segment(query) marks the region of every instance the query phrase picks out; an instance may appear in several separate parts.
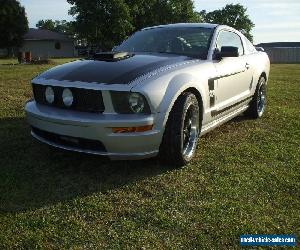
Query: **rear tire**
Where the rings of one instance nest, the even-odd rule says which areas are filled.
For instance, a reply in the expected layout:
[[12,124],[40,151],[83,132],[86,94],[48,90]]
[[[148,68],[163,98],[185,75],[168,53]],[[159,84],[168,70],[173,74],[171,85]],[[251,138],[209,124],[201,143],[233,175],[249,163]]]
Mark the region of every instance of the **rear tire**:
[[264,113],[266,104],[266,80],[264,77],[260,77],[259,81],[258,82],[254,96],[250,103],[250,105],[247,111],[246,110],[246,115],[247,115],[252,118],[255,119],[262,117]]
[[199,106],[198,101],[195,95],[189,92],[186,92],[179,96],[174,105],[169,115],[162,141],[159,154],[161,160],[166,163],[174,166],[179,167],[187,164],[193,157],[196,149],[197,143],[198,138],[200,130],[199,121]]

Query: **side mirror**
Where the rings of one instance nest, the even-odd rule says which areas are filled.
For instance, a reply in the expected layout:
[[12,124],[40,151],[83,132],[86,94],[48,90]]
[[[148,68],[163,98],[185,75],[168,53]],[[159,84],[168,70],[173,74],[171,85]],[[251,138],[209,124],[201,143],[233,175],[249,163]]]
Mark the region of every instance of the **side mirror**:
[[239,54],[238,47],[228,46],[222,46],[221,49],[221,51],[216,51],[215,56],[215,57],[217,60],[221,60],[222,58],[229,57],[239,57]]

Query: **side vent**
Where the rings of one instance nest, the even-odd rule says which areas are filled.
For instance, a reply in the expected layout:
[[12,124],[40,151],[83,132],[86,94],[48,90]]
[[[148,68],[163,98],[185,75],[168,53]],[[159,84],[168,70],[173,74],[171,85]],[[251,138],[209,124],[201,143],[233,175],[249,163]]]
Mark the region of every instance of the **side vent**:
[[126,52],[103,52],[99,53],[96,53],[94,56],[94,60],[105,61],[117,61],[126,59],[133,56],[133,54]]

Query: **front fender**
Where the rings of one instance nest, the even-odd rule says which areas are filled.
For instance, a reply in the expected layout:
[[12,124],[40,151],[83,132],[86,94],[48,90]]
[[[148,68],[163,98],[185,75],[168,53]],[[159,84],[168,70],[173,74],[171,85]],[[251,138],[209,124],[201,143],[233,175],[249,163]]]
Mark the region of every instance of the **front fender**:
[[186,74],[182,74],[182,75],[175,76],[170,82],[170,83],[167,88],[163,99],[162,100],[159,108],[160,112],[165,113],[165,118],[162,122],[163,127],[166,123],[170,113],[174,105],[174,104],[180,95],[184,92],[189,89],[192,89],[198,92],[198,93],[201,97],[202,101],[202,105],[201,110],[205,110],[204,104],[207,103],[207,97],[205,94],[205,86],[206,88],[205,80],[195,79],[195,77]]
[[164,114],[163,118],[156,122],[161,123],[158,125],[164,127],[167,121],[170,112],[175,102],[180,95],[187,89],[192,88],[199,92],[203,103],[202,110],[206,109],[205,104],[208,102],[206,93],[208,87],[207,82],[207,78],[202,78],[196,77],[192,74],[184,73],[174,75],[169,78],[166,76],[151,81],[151,83],[145,84],[142,86],[138,86],[132,89],[132,91],[136,91],[141,93],[145,96],[154,112]]

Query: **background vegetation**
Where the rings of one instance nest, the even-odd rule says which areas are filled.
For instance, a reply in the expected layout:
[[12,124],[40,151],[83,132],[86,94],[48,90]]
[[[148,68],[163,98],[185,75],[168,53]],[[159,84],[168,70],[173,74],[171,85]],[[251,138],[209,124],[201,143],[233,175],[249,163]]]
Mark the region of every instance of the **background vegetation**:
[[15,47],[20,47],[23,41],[23,37],[28,30],[28,21],[26,16],[25,9],[20,4],[17,0],[0,0],[0,49],[3,48],[8,49],[9,55],[12,55],[12,49]]
[[177,23],[204,22],[222,24],[231,26],[239,30],[252,41],[251,29],[255,26],[246,13],[247,9],[239,4],[229,4],[220,10],[216,10],[208,13],[204,10],[200,12],[194,11],[194,4],[192,0],[100,0],[92,0],[88,1],[82,0],[67,0],[72,6],[69,13],[74,16],[75,20],[72,24],[74,27],[74,31],[79,39],[85,40],[88,44],[98,46],[103,49],[109,49],[118,44],[130,34],[135,31],[146,27],[164,24]]
[[[196,12],[194,8],[194,4],[192,0],[88,0],[66,0],[72,6],[68,12],[74,17],[74,21],[56,20],[47,19],[38,21],[35,27],[63,33],[74,38],[78,44],[95,48],[99,50],[110,50],[113,46],[117,45],[133,32],[142,28],[157,25],[175,23],[202,22],[225,24],[233,27],[239,30],[252,41],[251,29],[255,26],[247,14],[247,9],[239,4],[230,4],[221,9],[210,12],[202,11]],[[0,48],[4,49],[17,47],[21,47],[24,35],[28,30],[28,23],[24,7],[21,7],[17,0],[0,0]]]
[[[192,163],[180,170],[160,165],[154,160],[130,162],[111,162],[103,158],[52,149],[33,140],[30,136],[30,129],[26,122],[23,109],[25,101],[31,97],[30,79],[50,65],[11,65],[15,61],[1,60],[0,65],[0,242],[0,249],[19,248],[29,249],[42,248],[92,248],[122,248],[152,249],[156,248],[213,249],[239,249],[239,235],[246,233],[295,234],[299,236],[300,206],[300,111],[299,107],[300,89],[300,65],[272,65],[268,88],[268,107],[264,118],[257,120],[250,120],[241,116],[200,138],[196,156]],[[58,65],[66,60],[55,60]]]

